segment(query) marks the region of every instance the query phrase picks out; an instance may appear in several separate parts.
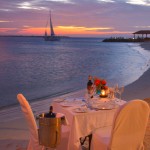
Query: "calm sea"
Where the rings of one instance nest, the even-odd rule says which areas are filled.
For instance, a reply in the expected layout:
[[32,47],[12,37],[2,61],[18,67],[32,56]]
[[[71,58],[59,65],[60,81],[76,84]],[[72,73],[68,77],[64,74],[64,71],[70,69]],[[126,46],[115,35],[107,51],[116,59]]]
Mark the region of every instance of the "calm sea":
[[87,83],[88,75],[99,76],[97,77],[105,78],[110,86],[116,83],[120,85],[126,85],[133,82],[137,79],[148,69],[150,61],[150,52],[145,50],[140,47],[138,43],[104,43],[101,38],[71,38],[61,39],[61,41],[53,42],[44,41],[42,37],[0,37],[0,108],[13,105],[18,103],[16,99],[17,93],[23,93],[28,99],[30,101],[42,99],[59,95],[73,91],[85,88]]

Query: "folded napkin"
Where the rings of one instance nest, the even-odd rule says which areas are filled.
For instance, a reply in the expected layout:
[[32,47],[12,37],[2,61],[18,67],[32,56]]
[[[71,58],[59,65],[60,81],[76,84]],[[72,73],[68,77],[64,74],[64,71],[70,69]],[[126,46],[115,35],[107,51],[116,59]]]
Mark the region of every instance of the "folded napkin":
[[61,123],[64,125],[69,125],[69,123],[67,119],[64,114],[60,113],[56,113],[56,118],[61,118]]
[[89,111],[88,110],[88,108],[86,107],[79,107],[72,110],[75,112],[80,113],[81,111],[81,113]]

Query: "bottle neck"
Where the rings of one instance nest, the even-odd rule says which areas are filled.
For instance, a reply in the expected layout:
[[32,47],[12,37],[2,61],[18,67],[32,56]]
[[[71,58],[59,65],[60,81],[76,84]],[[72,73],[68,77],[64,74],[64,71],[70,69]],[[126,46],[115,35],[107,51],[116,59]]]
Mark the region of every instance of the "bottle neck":
[[53,106],[50,106],[50,108],[49,113],[52,114],[53,112]]
[[89,80],[87,84],[88,86],[92,86],[92,84],[93,84],[91,80]]

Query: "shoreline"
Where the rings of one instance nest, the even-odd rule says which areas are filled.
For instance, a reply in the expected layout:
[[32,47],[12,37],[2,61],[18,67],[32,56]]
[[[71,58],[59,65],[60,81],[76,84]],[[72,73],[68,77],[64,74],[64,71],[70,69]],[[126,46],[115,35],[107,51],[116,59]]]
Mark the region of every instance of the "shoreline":
[[[138,79],[129,84],[124,86],[125,88],[125,90],[123,94],[122,93],[122,97],[126,100],[129,100],[134,98],[134,94],[132,97],[133,92],[131,92],[129,91],[133,89],[133,91],[135,91],[134,89],[138,90],[139,88],[136,87],[138,84],[137,82],[140,82],[137,80],[144,80],[145,76],[147,77],[147,75],[144,75],[150,71],[150,68],[144,72]],[[35,103],[39,101],[48,100],[46,99],[51,99],[62,96],[68,94],[73,93],[77,91],[77,92],[81,90],[84,90],[82,89],[73,89],[75,90],[65,91],[67,92],[62,92],[48,96],[43,97],[35,99],[33,99],[30,101],[28,102],[31,103]],[[140,46],[145,50],[150,51],[150,42],[141,42],[143,43],[139,43],[140,45],[138,46]],[[18,103],[14,103],[16,104],[12,104],[7,106],[2,106],[0,107],[0,111],[7,109],[10,109],[14,107],[19,106],[19,104]],[[143,85],[145,84],[143,83],[144,84],[139,83],[139,84]],[[130,94],[128,97],[127,94]],[[149,57],[149,61],[150,63],[150,59]],[[140,92],[142,90],[141,88]],[[143,100],[143,95],[142,98]],[[139,93],[138,95],[140,95]],[[149,96],[150,98],[150,95]]]
[[[46,99],[51,99],[62,96],[63,95],[69,94],[80,90],[69,90],[71,91],[56,93],[58,94],[53,94],[49,96],[41,97],[43,98],[30,99],[29,103],[35,103],[39,101],[48,100]],[[18,103],[16,98],[16,103],[14,104],[9,105],[5,106],[0,106],[0,111],[11,108],[19,106],[19,103]]]
[[[29,139],[28,134],[28,129],[23,115],[21,111],[21,109],[19,103],[18,104],[18,105],[13,107],[7,108],[0,110],[0,148],[6,150],[25,150],[26,147]],[[124,93],[122,95],[122,99],[127,100],[138,99],[142,99],[150,97],[150,70],[149,68],[141,77],[132,83],[126,86],[125,87]],[[51,98],[49,98],[37,101],[31,102],[30,103],[34,114],[40,114],[40,113],[48,111],[50,103],[52,102],[55,97]],[[65,94],[57,97],[64,97],[62,98],[69,97],[80,97],[84,96],[85,90],[84,88],[83,90],[81,90]],[[145,49],[150,51],[150,42],[143,42],[145,43],[140,43],[141,47]]]
[[[150,75],[150,68],[146,71],[145,71],[143,75],[138,79],[132,83],[126,86],[125,85],[125,89],[122,95],[122,98],[126,100],[137,99],[142,99],[149,98],[150,96],[150,77],[149,79]],[[150,51],[150,42],[142,42],[144,43],[140,43],[140,46],[144,49]],[[149,60],[150,62],[150,59]]]
[[[26,150],[29,140],[29,132],[28,127],[24,118],[24,116],[21,110],[21,108],[19,103],[18,101],[18,106],[16,106],[9,108],[1,110],[0,111],[0,149],[7,150]],[[54,98],[49,98],[44,100],[28,103],[30,103],[32,110],[35,116],[40,114],[44,112],[48,112],[49,108],[50,105],[53,100],[53,99],[57,98],[76,97],[80,97],[84,96],[85,90],[86,89],[78,91],[69,93],[64,95],[58,96]],[[38,122],[37,123],[38,125]]]

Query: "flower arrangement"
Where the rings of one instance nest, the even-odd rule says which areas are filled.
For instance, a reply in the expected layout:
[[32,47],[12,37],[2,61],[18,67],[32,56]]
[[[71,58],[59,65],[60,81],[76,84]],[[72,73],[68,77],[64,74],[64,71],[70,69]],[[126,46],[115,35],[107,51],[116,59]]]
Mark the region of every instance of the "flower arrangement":
[[106,90],[109,88],[105,85],[107,84],[106,80],[95,77],[94,78],[94,83],[96,90],[97,93],[100,93],[102,89]]

